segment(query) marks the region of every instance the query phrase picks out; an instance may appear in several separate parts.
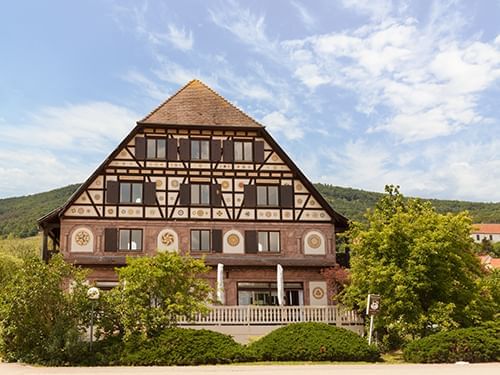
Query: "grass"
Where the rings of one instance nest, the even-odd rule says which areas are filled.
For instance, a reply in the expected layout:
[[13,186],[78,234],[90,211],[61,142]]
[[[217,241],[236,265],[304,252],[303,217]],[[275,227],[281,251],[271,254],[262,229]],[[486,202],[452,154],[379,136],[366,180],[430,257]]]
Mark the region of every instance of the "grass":
[[20,257],[31,255],[38,255],[40,250],[42,240],[40,235],[31,237],[23,238],[10,238],[0,239],[0,253],[8,254],[13,256]]

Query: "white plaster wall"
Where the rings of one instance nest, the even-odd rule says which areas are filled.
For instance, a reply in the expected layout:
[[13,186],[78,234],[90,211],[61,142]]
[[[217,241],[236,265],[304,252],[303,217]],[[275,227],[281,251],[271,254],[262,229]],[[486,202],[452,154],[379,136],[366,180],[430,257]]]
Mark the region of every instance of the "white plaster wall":
[[[491,240],[490,238],[490,234],[472,234],[471,236],[476,243],[481,243],[483,239],[485,239],[489,240],[493,243],[498,242],[500,242],[500,234],[491,234],[492,238]],[[479,236],[479,239],[476,237]]]

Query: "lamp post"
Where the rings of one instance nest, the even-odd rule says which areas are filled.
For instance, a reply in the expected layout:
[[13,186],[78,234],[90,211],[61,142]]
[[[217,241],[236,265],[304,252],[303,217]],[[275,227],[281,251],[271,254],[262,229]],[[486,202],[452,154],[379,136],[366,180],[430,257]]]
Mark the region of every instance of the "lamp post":
[[94,306],[100,296],[100,292],[98,288],[96,287],[92,287],[88,289],[87,294],[87,298],[90,300],[91,304],[91,312],[90,333],[90,351],[92,354],[93,334],[94,312]]

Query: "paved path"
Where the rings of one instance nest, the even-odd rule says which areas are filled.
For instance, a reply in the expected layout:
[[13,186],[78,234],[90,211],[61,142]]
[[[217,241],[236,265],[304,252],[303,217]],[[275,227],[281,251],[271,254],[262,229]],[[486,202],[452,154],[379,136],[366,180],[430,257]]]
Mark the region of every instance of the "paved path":
[[495,375],[500,374],[500,363],[476,364],[465,365],[453,364],[424,365],[396,364],[352,365],[319,365],[238,365],[183,367],[63,367],[35,367],[16,364],[10,364],[0,363],[0,375],[32,375],[87,374],[91,375],[110,374],[122,375],[135,374],[145,375],[154,374],[183,375],[213,375],[224,374],[247,375],[314,375],[318,374],[353,375],[390,375],[394,374],[413,375],[460,375],[464,374]]

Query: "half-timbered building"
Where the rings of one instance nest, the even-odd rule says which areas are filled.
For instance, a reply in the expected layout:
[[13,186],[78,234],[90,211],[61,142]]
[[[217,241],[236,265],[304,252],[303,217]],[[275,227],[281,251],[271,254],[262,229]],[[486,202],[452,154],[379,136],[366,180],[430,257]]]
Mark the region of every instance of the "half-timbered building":
[[[213,286],[223,281],[224,294],[218,298],[226,305],[327,305],[327,288],[321,269],[335,265],[336,258],[336,233],[346,228],[347,220],[333,210],[264,127],[198,80],[193,80],[139,122],[131,132],[62,207],[39,220],[44,236],[43,256],[46,260],[55,251],[61,251],[66,261],[92,269],[90,278],[103,288],[115,285],[117,278],[114,268],[125,264],[126,256],[152,255],[159,251],[177,251],[197,257],[204,257],[207,264],[213,267],[209,277]],[[282,272],[284,296],[279,296],[277,272]],[[55,244],[49,250],[48,242]]]

